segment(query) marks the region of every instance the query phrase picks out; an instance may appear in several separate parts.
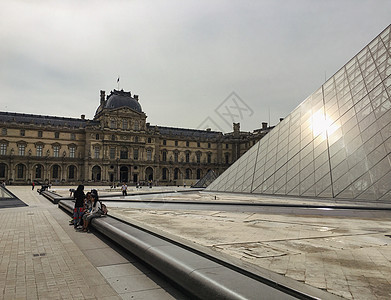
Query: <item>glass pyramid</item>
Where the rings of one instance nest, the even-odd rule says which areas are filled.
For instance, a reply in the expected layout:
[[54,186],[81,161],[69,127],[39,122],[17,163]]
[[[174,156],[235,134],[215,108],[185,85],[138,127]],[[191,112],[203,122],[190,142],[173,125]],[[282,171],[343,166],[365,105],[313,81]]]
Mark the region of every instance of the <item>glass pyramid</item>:
[[216,173],[212,170],[209,170],[205,176],[196,182],[196,184],[192,187],[197,188],[205,188],[209,186],[217,177]]
[[391,26],[389,26],[324,84],[304,101],[269,133],[248,151],[209,186],[206,190],[215,191],[237,192],[316,197],[327,197],[364,200],[391,200],[391,34]]

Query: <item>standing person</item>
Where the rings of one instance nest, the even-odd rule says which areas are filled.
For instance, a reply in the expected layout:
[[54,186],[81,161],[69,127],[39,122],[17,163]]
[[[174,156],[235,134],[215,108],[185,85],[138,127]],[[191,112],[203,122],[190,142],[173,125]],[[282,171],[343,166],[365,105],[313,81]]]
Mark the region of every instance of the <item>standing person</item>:
[[127,196],[127,186],[125,182],[124,182],[121,188],[123,196]]
[[32,190],[34,190],[35,184],[33,180],[32,185]]
[[79,185],[74,193],[75,203],[73,218],[73,224],[75,229],[78,228],[79,230],[81,223],[81,218],[83,214],[84,210],[84,204],[85,196],[84,189],[84,185]]
[[101,204],[99,200],[97,191],[96,190],[92,190],[91,192],[92,206],[91,212],[85,215],[85,216],[83,219],[83,230],[84,232],[88,232],[89,230],[89,225],[92,219],[98,217],[99,217],[102,215]]

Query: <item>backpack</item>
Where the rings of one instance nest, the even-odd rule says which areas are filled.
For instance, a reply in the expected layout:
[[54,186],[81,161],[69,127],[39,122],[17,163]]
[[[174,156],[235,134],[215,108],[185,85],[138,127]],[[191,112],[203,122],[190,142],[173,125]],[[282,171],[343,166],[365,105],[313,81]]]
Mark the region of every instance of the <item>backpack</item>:
[[101,208],[102,215],[107,215],[108,211],[108,210],[105,204],[103,204],[100,200]]

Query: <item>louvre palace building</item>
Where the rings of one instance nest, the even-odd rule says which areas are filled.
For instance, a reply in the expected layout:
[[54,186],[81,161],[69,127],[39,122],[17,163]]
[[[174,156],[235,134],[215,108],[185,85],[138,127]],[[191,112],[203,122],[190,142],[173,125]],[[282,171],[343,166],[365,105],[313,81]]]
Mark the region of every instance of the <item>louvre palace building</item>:
[[226,134],[208,129],[204,130],[176,128],[152,125],[146,122],[147,117],[140,104],[138,96],[122,90],[113,90],[107,97],[105,91],[100,91],[100,103],[92,120],[87,120],[83,114],[80,118],[72,118],[5,112],[0,112],[0,181],[10,184],[29,184],[34,181],[38,183],[71,184],[85,183],[106,184],[125,182],[129,184],[150,182],[161,185],[192,185],[212,170],[218,175],[225,170],[271,129],[266,123],[262,123],[262,128],[251,132],[240,132],[240,123],[234,123],[232,132]]

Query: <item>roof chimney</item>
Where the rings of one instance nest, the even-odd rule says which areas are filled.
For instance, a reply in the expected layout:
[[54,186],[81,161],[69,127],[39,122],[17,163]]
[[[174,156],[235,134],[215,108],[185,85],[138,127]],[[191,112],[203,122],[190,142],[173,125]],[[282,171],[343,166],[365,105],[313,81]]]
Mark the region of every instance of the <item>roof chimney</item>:
[[85,115],[83,113],[81,116],[82,121],[83,120],[85,119]]
[[105,92],[106,91],[102,90],[100,92],[100,104],[103,105],[105,101]]
[[268,123],[266,122],[262,122],[262,129],[267,129]]

